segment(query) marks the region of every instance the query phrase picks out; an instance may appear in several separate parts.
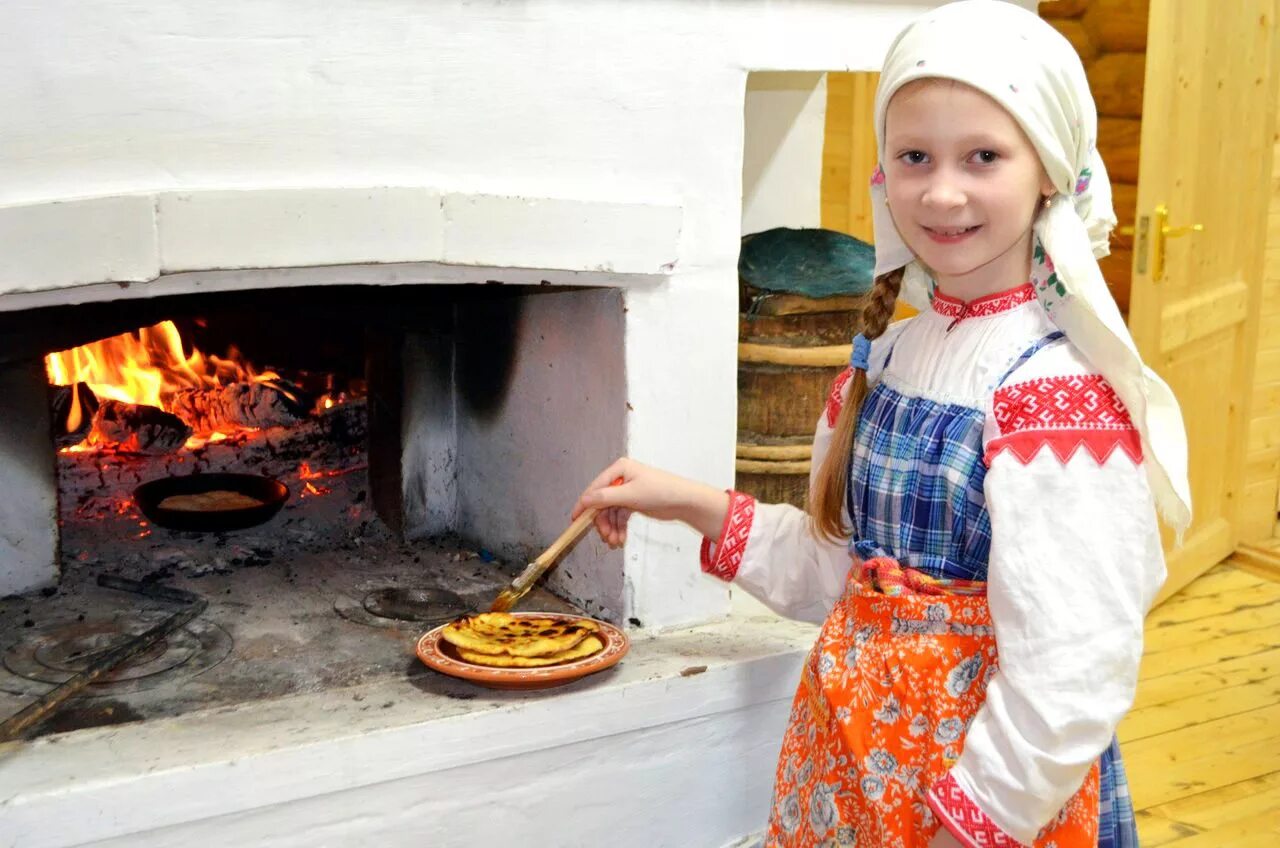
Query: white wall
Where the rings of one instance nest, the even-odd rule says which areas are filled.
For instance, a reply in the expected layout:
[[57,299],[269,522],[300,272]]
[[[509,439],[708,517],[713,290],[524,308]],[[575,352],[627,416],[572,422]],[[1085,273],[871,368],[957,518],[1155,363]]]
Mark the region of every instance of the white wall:
[[743,235],[777,227],[803,228],[820,226],[820,190],[826,102],[826,75],[819,73],[762,72],[748,76],[745,111],[742,230]]
[[[895,30],[931,2],[791,2],[660,0],[638,4],[571,0],[333,3],[322,0],[149,3],[144,0],[10,0],[0,7],[0,30],[8,37],[0,58],[0,205],[168,189],[373,185],[424,185],[536,196],[667,195],[723,211],[720,195],[689,196],[689,188],[715,189],[719,173],[739,181],[745,70],[876,69]],[[701,221],[692,235],[707,235]]]

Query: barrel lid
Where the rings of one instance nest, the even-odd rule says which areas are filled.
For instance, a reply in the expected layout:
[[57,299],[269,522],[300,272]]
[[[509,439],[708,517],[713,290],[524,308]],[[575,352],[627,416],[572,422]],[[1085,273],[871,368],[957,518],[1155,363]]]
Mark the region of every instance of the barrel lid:
[[773,293],[789,293],[811,298],[866,294],[872,288],[875,257],[874,247],[848,234],[822,228],[775,228],[743,236],[738,265],[740,279],[753,288]]

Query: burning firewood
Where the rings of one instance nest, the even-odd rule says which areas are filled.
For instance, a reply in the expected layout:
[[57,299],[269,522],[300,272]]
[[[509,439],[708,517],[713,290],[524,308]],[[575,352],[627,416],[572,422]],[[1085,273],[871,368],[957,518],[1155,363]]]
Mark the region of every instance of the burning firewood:
[[185,389],[173,396],[169,403],[171,411],[197,432],[230,431],[241,427],[264,428],[294,424],[306,418],[308,408],[298,389],[282,382],[239,382],[212,389]]
[[156,407],[122,402],[108,399],[103,401],[94,416],[89,440],[91,444],[110,446],[126,452],[148,454],[165,454],[178,450],[192,434],[191,429],[179,418]]
[[84,433],[89,427],[92,417],[99,407],[98,398],[87,384],[81,382],[70,385],[56,385],[50,387],[50,404],[55,434],[62,439]]

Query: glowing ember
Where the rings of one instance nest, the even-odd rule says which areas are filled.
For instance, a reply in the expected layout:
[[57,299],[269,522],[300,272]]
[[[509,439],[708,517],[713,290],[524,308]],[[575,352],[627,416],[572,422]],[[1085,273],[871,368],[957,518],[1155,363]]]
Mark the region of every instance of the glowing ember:
[[[226,358],[204,354],[196,348],[188,355],[176,326],[169,320],[152,326],[46,356],[46,365],[50,384],[72,387],[72,402],[67,418],[67,430],[72,433],[82,425],[85,415],[77,384],[85,383],[101,401],[107,399],[172,411],[170,401],[177,392],[188,389],[212,389],[238,382],[269,383],[280,378],[273,372],[258,373],[233,347]],[[214,432],[195,432],[187,444],[188,448],[228,438],[228,433]],[[91,433],[85,441],[65,451],[88,451],[96,443]]]
[[317,485],[309,481],[330,476],[336,476],[333,472],[313,471],[308,463],[304,461],[299,465],[299,479],[304,482],[304,487],[300,497],[305,497],[309,494],[315,496],[329,494],[331,489],[322,485]]
[[330,488],[322,486],[317,486],[311,482],[308,481],[304,483],[304,488],[303,497],[308,493],[312,495],[317,496],[328,494],[332,491]]
[[[218,431],[214,431],[204,436],[191,436],[183,446],[188,450],[194,450],[210,443],[215,443],[227,440],[231,435]],[[243,434],[247,433],[256,432],[256,428],[243,428],[238,432]]]
[[366,470],[368,464],[358,464],[338,469],[317,471],[313,471],[308,462],[305,461],[300,463],[298,472],[300,480],[309,480],[342,476],[357,471]]
[[309,481],[342,476],[367,469],[367,464],[358,464],[338,469],[322,470],[313,470],[308,462],[304,461],[299,464],[298,473],[299,480],[304,484],[299,496],[303,498],[309,496],[321,496],[331,493],[332,489],[326,486]]

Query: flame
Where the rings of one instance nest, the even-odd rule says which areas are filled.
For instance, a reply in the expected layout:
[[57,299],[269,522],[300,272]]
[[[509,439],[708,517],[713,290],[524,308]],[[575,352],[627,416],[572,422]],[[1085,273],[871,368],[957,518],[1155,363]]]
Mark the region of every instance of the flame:
[[[68,433],[77,430],[84,420],[84,411],[77,384],[85,383],[98,398],[151,406],[170,411],[169,402],[177,392],[186,389],[209,389],[235,382],[279,380],[279,375],[269,371],[258,373],[233,347],[226,358],[205,354],[193,347],[190,355],[186,354],[180,333],[172,321],[165,322],[46,356],[46,367],[50,384],[72,386],[72,400],[67,422]],[[228,433],[196,433],[187,446],[225,439]],[[87,441],[68,450],[91,450]]]

